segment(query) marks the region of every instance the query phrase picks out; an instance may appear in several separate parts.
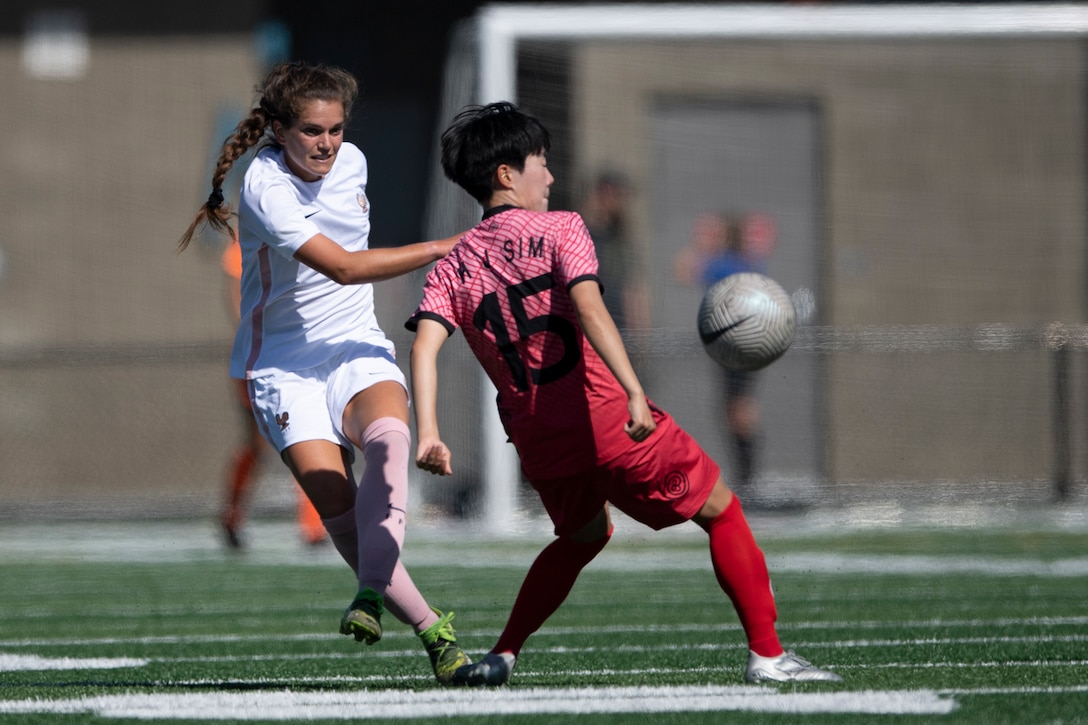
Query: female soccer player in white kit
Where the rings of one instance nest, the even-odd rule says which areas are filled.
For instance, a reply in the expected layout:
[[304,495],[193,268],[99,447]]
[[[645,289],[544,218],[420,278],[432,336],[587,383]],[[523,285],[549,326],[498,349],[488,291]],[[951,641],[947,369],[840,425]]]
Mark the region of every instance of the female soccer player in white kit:
[[[457,645],[449,614],[430,608],[399,560],[405,532],[410,441],[407,387],[392,345],[376,322],[371,283],[410,272],[446,256],[456,238],[371,250],[366,158],[356,146],[343,140],[344,127],[358,91],[352,75],[337,68],[290,63],[274,67],[263,82],[261,100],[223,145],[212,180],[213,190],[179,244],[183,250],[201,223],[227,233],[232,211],[224,202],[222,184],[233,163],[254,145],[263,144],[244,176],[239,204],[238,233],[243,259],[241,318],[231,355],[230,375],[246,380],[257,423],[314,504],[337,550],[358,576],[358,593],[341,618],[340,632],[372,645],[382,637],[380,618],[385,608],[420,634],[439,682],[448,683],[454,671],[469,661]],[[357,486],[351,465],[356,447],[362,452],[366,467]]]

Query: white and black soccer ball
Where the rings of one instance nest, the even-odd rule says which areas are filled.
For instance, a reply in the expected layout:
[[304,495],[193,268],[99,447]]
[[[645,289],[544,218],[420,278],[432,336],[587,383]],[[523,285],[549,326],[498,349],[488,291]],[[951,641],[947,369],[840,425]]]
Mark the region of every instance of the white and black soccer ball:
[[727,276],[709,288],[703,298],[698,313],[698,332],[705,350],[712,359],[727,368],[740,371],[753,371],[765,367],[783,355],[793,342],[796,326],[796,312],[790,297],[779,284],[767,276],[752,272],[744,272]]

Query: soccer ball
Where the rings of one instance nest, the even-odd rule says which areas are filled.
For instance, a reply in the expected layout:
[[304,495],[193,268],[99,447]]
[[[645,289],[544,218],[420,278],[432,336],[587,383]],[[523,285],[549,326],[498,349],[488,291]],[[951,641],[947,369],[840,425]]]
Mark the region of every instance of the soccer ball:
[[703,298],[698,313],[698,332],[705,350],[712,359],[727,368],[740,371],[753,371],[765,367],[783,355],[793,342],[796,325],[796,312],[790,297],[778,283],[766,276],[750,271],[727,276],[709,288]]

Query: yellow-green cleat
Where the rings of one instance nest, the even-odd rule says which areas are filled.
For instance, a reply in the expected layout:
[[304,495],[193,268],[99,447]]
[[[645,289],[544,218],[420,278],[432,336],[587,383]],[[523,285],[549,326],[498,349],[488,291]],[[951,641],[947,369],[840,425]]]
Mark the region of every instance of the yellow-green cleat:
[[380,619],[384,609],[382,596],[369,587],[358,592],[352,603],[345,611],[341,619],[339,630],[341,634],[354,636],[356,641],[365,641],[369,646],[382,638],[382,630]]
[[430,658],[437,681],[444,685],[450,685],[455,672],[458,668],[471,663],[470,659],[460,648],[456,642],[456,636],[451,623],[454,616],[453,611],[446,614],[432,607],[432,611],[439,615],[439,620],[423,631],[419,635]]

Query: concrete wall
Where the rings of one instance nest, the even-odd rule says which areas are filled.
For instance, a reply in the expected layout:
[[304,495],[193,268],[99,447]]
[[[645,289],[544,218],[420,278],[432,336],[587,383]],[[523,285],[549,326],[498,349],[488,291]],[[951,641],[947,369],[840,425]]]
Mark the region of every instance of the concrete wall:
[[[837,326],[1006,323],[1030,327],[1056,320],[1079,323],[1085,319],[1085,63],[1083,43],[1075,41],[986,40],[982,41],[588,43],[572,50],[572,112],[579,176],[602,166],[621,166],[636,179],[635,237],[660,245],[685,243],[656,237],[647,110],[662,96],[729,99],[794,98],[815,102],[822,115],[824,175],[817,182],[826,204],[819,288],[820,324]],[[1051,467],[1050,360],[1045,353],[830,354],[821,394],[826,403],[825,451],[830,480],[1045,479]],[[672,282],[661,272],[654,289],[660,294],[673,294]]]
[[5,413],[0,419],[0,515],[25,510],[86,511],[99,508],[138,512],[145,492],[161,491],[171,510],[183,505],[217,506],[224,466],[238,428],[226,381],[226,357],[231,331],[216,243],[199,242],[178,257],[175,244],[208,192],[216,115],[223,109],[248,107],[259,71],[250,34],[184,36],[91,35],[86,70],[75,78],[39,78],[26,72],[21,35],[0,37],[0,126],[4,131],[0,203],[2,268],[0,278],[0,398]]
[[[239,429],[224,369],[232,328],[224,301],[217,244],[200,241],[179,257],[174,245],[207,192],[212,150],[221,140],[216,126],[248,105],[260,70],[250,33],[234,31],[223,35],[92,34],[86,74],[74,79],[37,79],[25,73],[19,32],[0,33],[0,128],[5,129],[0,187],[0,403],[0,516],[212,513],[218,505],[224,466]],[[1083,322],[1085,309],[1084,52],[1078,42],[989,41],[974,43],[739,43],[722,46],[591,43],[570,56],[574,177],[583,178],[602,165],[619,165],[636,179],[636,237],[653,240],[654,195],[646,142],[646,108],[664,94],[728,98],[801,97],[822,109],[825,216],[821,257],[821,324],[844,326],[872,325]],[[821,435],[831,481],[1030,479],[1048,476],[1052,454],[1048,355],[1028,353],[838,354],[827,356],[823,387],[827,424]],[[418,295],[418,278],[382,284],[380,321],[404,352],[410,339],[399,328]],[[466,403],[446,425],[454,437],[478,439],[478,410]],[[454,387],[473,401],[479,374],[461,349],[451,362],[466,378]],[[478,478],[478,455],[464,443],[456,495]],[[669,295],[672,282],[662,269],[655,291]],[[1074,394],[1088,388],[1078,372]]]

